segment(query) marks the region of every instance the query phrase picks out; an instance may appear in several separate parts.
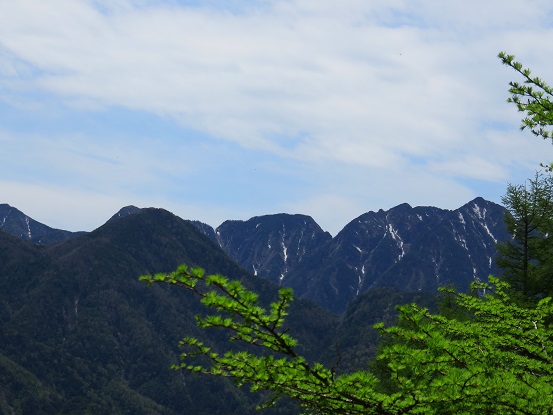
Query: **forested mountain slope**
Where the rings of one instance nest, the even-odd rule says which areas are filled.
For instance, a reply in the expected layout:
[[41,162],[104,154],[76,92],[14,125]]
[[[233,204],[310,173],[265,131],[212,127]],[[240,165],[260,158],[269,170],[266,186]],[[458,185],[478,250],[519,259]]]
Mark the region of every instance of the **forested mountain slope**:
[[[228,258],[223,251],[188,222],[160,209],[144,209],[137,213],[109,223],[88,234],[46,247],[30,244],[0,231],[0,305],[3,317],[0,323],[0,378],[5,386],[0,394],[0,407],[4,413],[91,414],[131,413],[136,414],[235,414],[254,413],[255,402],[248,398],[247,390],[236,390],[233,385],[219,379],[206,378],[169,370],[170,365],[178,362],[178,341],[187,334],[203,335],[195,324],[194,316],[203,310],[198,302],[181,289],[146,285],[138,280],[138,275],[172,270],[182,263],[202,266],[210,272],[218,272],[244,281],[267,299],[275,294],[277,286],[250,275]],[[302,341],[302,352],[313,358],[330,345],[338,319],[331,314],[311,304],[301,301],[296,303],[290,317],[291,328]],[[206,342],[216,349],[218,342],[226,342],[226,334],[215,332]]]

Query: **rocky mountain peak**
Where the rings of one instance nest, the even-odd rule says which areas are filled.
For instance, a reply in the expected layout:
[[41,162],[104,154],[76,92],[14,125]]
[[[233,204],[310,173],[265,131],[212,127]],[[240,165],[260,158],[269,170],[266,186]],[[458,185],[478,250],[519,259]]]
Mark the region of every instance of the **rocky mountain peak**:
[[8,204],[0,204],[0,230],[8,233],[35,244],[43,245],[55,243],[69,239],[83,233],[81,232],[72,232],[49,227],[31,218],[22,212]]
[[219,245],[235,260],[255,275],[259,275],[281,284],[285,282],[288,273],[302,261],[305,255],[333,238],[328,232],[323,231],[317,223],[309,216],[297,214],[276,214],[254,217],[246,221],[226,221],[216,229],[216,235]]

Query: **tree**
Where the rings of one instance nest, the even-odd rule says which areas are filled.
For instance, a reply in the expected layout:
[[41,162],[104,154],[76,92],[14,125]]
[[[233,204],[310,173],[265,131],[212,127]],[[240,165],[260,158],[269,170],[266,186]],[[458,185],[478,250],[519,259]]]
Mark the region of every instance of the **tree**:
[[283,395],[296,399],[307,412],[321,414],[542,414],[553,413],[553,333],[546,321],[553,316],[553,306],[549,298],[541,300],[533,310],[520,307],[511,300],[507,291],[508,284],[491,278],[489,283],[476,283],[473,288],[487,291],[483,297],[448,292],[457,298],[457,304],[474,317],[464,321],[430,313],[414,304],[400,307],[400,325],[388,328],[379,325],[378,330],[396,340],[380,350],[378,358],[388,365],[394,392],[384,392],[379,378],[368,371],[339,375],[320,364],[309,362],[295,352],[296,342],[283,325],[292,296],[291,289],[280,289],[278,300],[265,309],[259,305],[257,295],[246,289],[242,284],[219,275],[206,276],[201,268],[188,269],[184,264],[173,273],[141,276],[142,280],[152,283],[166,283],[187,289],[198,295],[204,305],[213,310],[213,314],[196,318],[201,328],[220,328],[228,330],[231,341],[239,342],[245,347],[220,353],[211,349],[194,337],[185,337],[180,344],[185,349],[181,355],[182,362],[175,369],[233,378],[239,385],[249,384],[253,391],[267,390],[274,393],[267,406]]
[[[526,185],[509,185],[506,195],[501,199],[508,211],[505,218],[507,229],[512,234],[512,240],[498,245],[499,253],[498,264],[503,270],[503,276],[511,285],[515,292],[519,292],[522,299],[526,300],[553,293],[553,238],[553,179],[551,175],[553,163],[546,167],[546,175],[537,173],[534,179],[530,179]],[[523,82],[510,82],[508,102],[514,103],[519,111],[525,114],[521,124],[521,131],[528,128],[536,136],[546,139],[553,139],[553,89],[544,81],[537,77],[532,77],[531,71],[515,60],[514,56],[501,52],[498,56],[502,63],[512,68],[523,77]]]
[[507,210],[505,217],[505,222],[508,232],[512,235],[512,239],[506,242],[497,244],[499,252],[497,262],[503,271],[502,277],[509,283],[515,292],[520,293],[523,298],[530,299],[549,294],[553,292],[553,220],[553,178],[550,173],[544,174],[536,173],[535,179],[529,179],[525,185],[515,185],[509,184],[506,195],[502,199],[503,203]]
[[526,114],[522,121],[521,130],[528,129],[536,136],[546,139],[553,139],[553,89],[545,82],[539,78],[531,76],[531,71],[523,66],[520,62],[515,61],[515,57],[504,52],[500,52],[498,56],[502,63],[512,68],[523,77],[523,84],[514,81],[509,83],[510,87],[509,91],[512,96],[507,101],[514,103],[519,111]]

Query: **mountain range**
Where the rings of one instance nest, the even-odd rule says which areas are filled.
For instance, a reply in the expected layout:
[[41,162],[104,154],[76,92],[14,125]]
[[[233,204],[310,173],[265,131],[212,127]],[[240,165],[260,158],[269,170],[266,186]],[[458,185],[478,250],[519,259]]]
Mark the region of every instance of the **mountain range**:
[[452,211],[433,207],[412,207],[404,203],[387,211],[368,212],[351,221],[334,237],[321,229],[311,217],[302,215],[271,215],[255,217],[245,221],[226,221],[215,230],[195,221],[196,226],[214,241],[234,260],[249,271],[282,285],[292,287],[297,295],[309,299],[337,313],[344,312],[349,302],[366,290],[377,287],[395,287],[403,291],[435,292],[439,285],[453,285],[465,291],[473,280],[485,280],[491,274],[498,274],[498,269],[495,263],[496,243],[509,237],[504,224],[505,208],[479,197],[457,209]]
[[[215,229],[203,223],[184,220],[162,209],[125,207],[95,231],[74,233],[46,227],[9,205],[0,205],[0,345],[0,414],[104,414],[121,413],[146,414],[254,414],[258,398],[224,380],[168,370],[178,359],[178,340],[186,335],[198,336],[216,351],[229,342],[222,332],[206,333],[196,328],[193,317],[203,309],[187,292],[171,287],[147,286],[137,280],[140,274],[172,271],[182,262],[236,278],[260,294],[263,305],[272,300],[279,286],[291,286],[297,295],[287,320],[291,334],[299,340],[299,351],[310,359],[333,365],[340,360],[339,372],[366,367],[379,339],[372,325],[381,320],[390,325],[395,319],[395,305],[414,301],[431,308],[436,307],[436,286],[453,283],[463,290],[472,281],[496,272],[494,243],[508,238],[503,223],[504,208],[479,197],[454,211],[403,204],[387,211],[369,212],[351,221],[335,238],[320,228],[311,217],[303,215],[265,215],[245,221],[226,221]],[[266,413],[277,414],[297,413],[288,401]]]
[[[215,229],[198,221],[188,221],[213,241],[235,262],[252,274],[294,289],[296,296],[309,299],[334,312],[343,313],[350,301],[366,290],[377,287],[395,287],[403,291],[414,292],[418,291],[433,292],[441,285],[452,285],[464,291],[476,278],[481,280],[499,271],[495,263],[496,243],[509,237],[504,224],[504,207],[479,197],[455,210],[447,210],[434,207],[412,207],[404,203],[387,211],[368,212],[351,221],[334,238],[322,229],[311,217],[304,215],[279,214],[254,217],[246,221],[228,220]],[[81,234],[49,228],[35,221],[9,205],[0,205],[0,229],[36,244],[45,244],[59,242]],[[109,219],[109,223],[141,211],[137,206],[126,206]]]

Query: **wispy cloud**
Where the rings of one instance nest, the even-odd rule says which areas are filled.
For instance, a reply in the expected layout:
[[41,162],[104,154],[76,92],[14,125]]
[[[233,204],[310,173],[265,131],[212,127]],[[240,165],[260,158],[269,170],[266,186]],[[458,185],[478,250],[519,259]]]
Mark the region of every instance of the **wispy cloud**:
[[[55,128],[33,132],[45,139],[33,147],[52,161],[39,163],[49,172],[68,172],[98,188],[109,187],[109,177],[128,177],[118,183],[122,187],[144,191],[144,182],[165,189],[168,174],[187,182],[195,155],[203,161],[202,141],[212,153],[211,163],[227,166],[238,176],[249,177],[245,162],[261,170],[274,163],[290,168],[302,166],[306,188],[295,191],[293,178],[273,171],[261,176],[286,183],[279,200],[267,190],[264,196],[275,210],[298,205],[322,223],[338,216],[345,219],[354,209],[387,208],[389,203],[425,199],[429,205],[448,200],[455,204],[475,193],[463,180],[467,178],[499,183],[514,179],[515,166],[535,166],[544,159],[545,144],[521,139],[517,132],[518,116],[505,102],[507,82],[514,77],[494,56],[502,49],[514,53],[544,76],[553,65],[552,4],[543,0],[509,1],[363,1],[293,0],[220,2],[150,1],[21,0],[0,5],[0,100],[20,117],[41,115],[55,108],[64,124],[74,112],[103,120],[121,113],[152,114],[170,124],[171,134],[165,138],[161,122],[158,138],[130,124],[106,127],[103,139],[76,125],[62,134]],[[223,159],[229,144],[243,149],[236,164]],[[38,141],[17,133],[5,119],[5,135],[33,144]],[[249,200],[242,212],[269,208],[260,202]],[[315,200],[332,200],[332,210],[315,207]],[[164,195],[178,205],[176,193],[169,188]],[[197,180],[216,185],[206,171]],[[175,135],[173,122],[183,127],[183,136]],[[255,164],[271,155],[272,163]],[[77,142],[67,138],[71,134],[80,134]],[[331,175],[340,185],[328,184]],[[97,173],[95,179],[86,175],[91,170]],[[188,161],[178,165],[178,155]],[[220,201],[236,207],[236,201]],[[218,141],[224,150],[215,150]],[[59,171],[60,160],[67,162]]]

